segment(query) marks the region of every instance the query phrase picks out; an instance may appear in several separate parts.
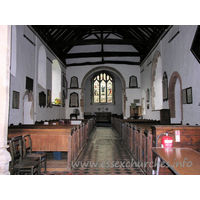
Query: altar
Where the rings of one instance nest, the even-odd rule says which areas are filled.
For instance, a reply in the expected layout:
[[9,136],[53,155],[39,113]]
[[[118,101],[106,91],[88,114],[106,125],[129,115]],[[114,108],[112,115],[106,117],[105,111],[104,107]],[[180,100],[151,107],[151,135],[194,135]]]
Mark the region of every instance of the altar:
[[111,123],[111,112],[95,112],[96,118],[96,122],[99,123],[103,123],[101,122],[107,123]]

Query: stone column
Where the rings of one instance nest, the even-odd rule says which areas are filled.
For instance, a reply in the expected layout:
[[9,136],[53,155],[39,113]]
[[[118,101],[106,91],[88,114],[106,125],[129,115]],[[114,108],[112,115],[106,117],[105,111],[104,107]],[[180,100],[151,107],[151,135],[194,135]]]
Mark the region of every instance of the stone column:
[[9,94],[10,74],[10,58],[11,30],[11,26],[4,25],[0,25],[0,81],[0,112],[1,110],[0,119],[0,175],[8,175],[10,174],[9,169],[9,162],[11,159],[10,154],[7,150],[8,146],[7,145],[8,123],[9,103]]

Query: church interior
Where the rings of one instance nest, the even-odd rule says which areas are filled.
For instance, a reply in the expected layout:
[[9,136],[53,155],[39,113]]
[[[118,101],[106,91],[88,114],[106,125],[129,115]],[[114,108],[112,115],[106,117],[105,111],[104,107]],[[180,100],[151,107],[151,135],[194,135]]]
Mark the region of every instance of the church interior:
[[200,169],[200,111],[200,89],[199,84],[200,64],[200,27],[196,25],[12,25],[2,26],[0,27],[1,63],[2,69],[1,78],[2,82],[0,90],[2,95],[1,104],[2,115],[0,120],[2,129],[0,137],[0,174],[5,175],[23,174],[56,175],[185,175],[200,175]]

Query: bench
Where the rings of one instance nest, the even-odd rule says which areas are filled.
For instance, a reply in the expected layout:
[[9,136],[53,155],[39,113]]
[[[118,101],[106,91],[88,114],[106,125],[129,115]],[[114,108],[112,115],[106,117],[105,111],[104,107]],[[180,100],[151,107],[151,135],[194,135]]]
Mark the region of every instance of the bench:
[[151,169],[150,164],[152,160],[152,155],[151,151],[152,143],[152,134],[148,131],[146,130],[147,126],[148,128],[150,127],[149,124],[139,124],[139,126],[129,123],[126,123],[122,125],[123,127],[122,140],[125,147],[126,147],[133,157],[138,166],[147,174],[151,174]]
[[68,152],[67,161],[67,165],[69,170],[70,170],[72,165],[71,165],[78,157],[80,153],[86,144],[88,139],[91,132],[94,127],[94,123],[92,118],[86,124],[82,123],[83,124],[74,126],[72,125],[46,125],[42,124],[36,125],[30,125],[10,126],[8,129],[8,139],[14,137],[21,135],[25,135],[30,134],[32,142],[32,150],[35,151],[51,151]]
[[136,120],[132,119],[125,120],[114,118],[112,118],[112,123],[113,127],[115,130],[120,136],[125,147],[126,147],[133,157],[135,161],[143,171],[147,174],[151,174],[152,169],[151,168],[150,164],[152,160],[152,154],[151,150],[152,144],[152,135],[150,130],[152,125],[155,124],[160,124],[160,121],[154,120],[141,120],[143,119]]
[[[176,130],[180,130],[181,136],[181,143],[174,143],[174,147],[178,147],[191,148],[197,151],[200,151],[200,127],[196,126],[170,125],[157,125],[161,122],[154,120],[124,120],[112,118],[112,124],[114,129],[120,136],[124,145],[128,150],[131,154],[135,160],[146,174],[152,174],[152,170],[156,168],[152,167],[155,163],[155,156],[152,151],[152,147],[154,147],[156,143],[156,139],[159,134],[163,132],[168,132],[170,133]],[[165,171],[161,171],[162,174],[174,174],[170,172]],[[161,137],[158,141],[158,147],[161,143]],[[174,140],[174,136],[173,137]]]
[[123,126],[123,125],[127,123],[137,125],[135,126],[145,127],[146,125],[146,129],[151,128],[151,125],[155,125],[160,124],[160,121],[158,120],[141,119],[136,119],[138,120],[132,119],[121,119],[113,117],[111,119],[111,124],[113,127],[118,133],[122,138]]

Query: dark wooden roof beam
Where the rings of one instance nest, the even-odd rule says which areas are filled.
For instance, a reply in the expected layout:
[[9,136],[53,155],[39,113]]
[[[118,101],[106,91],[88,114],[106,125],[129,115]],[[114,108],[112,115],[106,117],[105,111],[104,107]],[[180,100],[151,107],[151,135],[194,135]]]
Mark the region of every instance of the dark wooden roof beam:
[[108,33],[105,37],[104,39],[107,39],[110,35],[112,33]]
[[142,45],[152,44],[155,42],[153,41],[146,41],[148,42],[141,41],[130,39],[120,40],[122,39],[97,39],[99,40],[95,39],[88,39],[86,40],[79,40],[71,41],[67,41],[63,43],[57,44],[59,43],[51,44],[53,45],[58,47],[58,46],[62,47],[63,46],[76,46],[87,45],[102,44],[106,44],[123,45],[133,45],[137,44]]
[[136,33],[135,32],[135,31],[130,29],[129,31],[133,39],[134,38],[135,40],[142,41],[142,37]]
[[146,40],[150,38],[151,37],[151,33],[147,30],[144,28],[138,28],[140,31],[142,35],[143,33],[143,35]]
[[60,35],[57,35],[59,36],[55,39],[58,41],[58,40],[62,40],[63,36],[65,36],[65,34],[67,30],[65,28],[65,31],[64,29]]
[[76,63],[66,64],[67,67],[79,66],[88,65],[94,65],[109,64],[119,64],[134,65],[140,65],[140,62],[136,62],[124,61],[108,61],[104,60],[102,63],[102,61],[92,62]]
[[62,43],[64,39],[65,39],[67,35],[68,35],[73,31],[70,29],[64,29],[62,36],[59,38],[57,42],[58,42]]
[[73,30],[69,30],[71,31],[67,34],[65,36],[63,39],[63,41],[69,40],[69,38],[70,38],[73,33],[74,35],[74,31]]
[[92,34],[98,39],[100,39],[100,38],[96,33]]
[[[134,36],[140,40],[141,41],[146,41],[146,35],[144,35],[144,33],[139,30],[135,28],[136,29],[130,29],[133,35]],[[144,39],[144,37],[145,37],[145,38]]]
[[102,52],[104,53],[100,52],[90,52],[86,53],[69,53],[64,56],[64,58],[68,59],[75,58],[79,58],[94,57],[102,57],[100,56],[107,57],[140,57],[141,55],[141,53],[137,52]]
[[62,28],[61,30],[60,28],[56,33],[52,35],[52,37],[54,40],[58,40],[56,39],[61,36],[63,32]]

